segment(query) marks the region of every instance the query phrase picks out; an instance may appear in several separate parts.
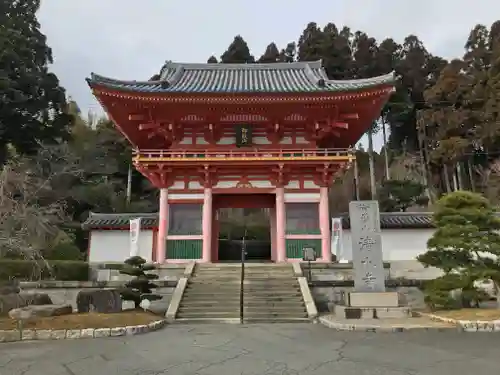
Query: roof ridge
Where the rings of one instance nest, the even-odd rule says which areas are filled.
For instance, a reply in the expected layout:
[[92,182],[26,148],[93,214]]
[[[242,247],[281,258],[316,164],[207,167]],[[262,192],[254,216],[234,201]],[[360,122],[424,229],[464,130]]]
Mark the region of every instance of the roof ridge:
[[395,80],[395,71],[391,71],[390,73],[385,74],[368,78],[345,79],[330,79],[324,80],[327,82],[325,83],[334,84],[360,84],[372,82],[376,80],[384,81],[387,80]]
[[241,69],[244,65],[245,69],[254,70],[263,70],[267,69],[271,70],[288,69],[305,69],[308,67],[315,69],[319,69],[323,66],[321,60],[316,61],[283,62],[269,63],[188,63],[167,61],[161,69],[163,70],[183,68],[187,70],[213,70],[236,69]]
[[117,213],[105,213],[93,212],[89,212],[89,217],[94,216],[118,216],[143,215],[148,216],[146,215],[153,216],[158,216],[158,213],[148,213],[144,212],[138,213],[133,212]]
[[91,78],[86,78],[86,80],[88,84],[92,83],[92,81],[96,81],[101,83],[122,84],[138,84],[145,85],[145,84],[152,85],[156,85],[163,81],[161,80],[147,80],[143,81],[137,80],[122,80],[108,77],[91,72],[90,77]]

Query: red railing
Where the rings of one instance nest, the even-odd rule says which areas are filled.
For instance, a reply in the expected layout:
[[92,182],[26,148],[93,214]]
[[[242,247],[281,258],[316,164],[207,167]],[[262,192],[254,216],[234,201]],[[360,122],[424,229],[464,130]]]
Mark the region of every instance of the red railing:
[[188,151],[182,150],[172,150],[144,149],[134,151],[134,159],[138,161],[148,159],[181,159],[204,158],[215,159],[219,158],[223,159],[240,158],[260,159],[265,158],[309,158],[354,159],[354,149],[283,149],[278,150],[266,149],[256,149],[208,150],[192,150]]

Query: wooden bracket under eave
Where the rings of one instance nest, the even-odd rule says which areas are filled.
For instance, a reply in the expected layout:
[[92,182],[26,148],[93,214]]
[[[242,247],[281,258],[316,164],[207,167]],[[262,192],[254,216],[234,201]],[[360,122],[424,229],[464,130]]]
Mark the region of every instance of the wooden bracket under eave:
[[339,115],[339,118],[343,120],[355,120],[359,119],[359,114],[357,113],[343,113]]
[[145,120],[145,118],[144,114],[129,114],[128,118],[130,122],[131,121],[141,121]]

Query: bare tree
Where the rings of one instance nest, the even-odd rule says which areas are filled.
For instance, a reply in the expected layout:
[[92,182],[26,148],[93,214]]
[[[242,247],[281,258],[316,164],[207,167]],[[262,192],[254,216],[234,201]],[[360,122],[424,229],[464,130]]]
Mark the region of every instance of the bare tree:
[[25,259],[34,261],[37,266],[33,273],[33,277],[39,277],[44,268],[51,269],[44,257],[44,252],[54,244],[54,240],[61,236],[59,225],[67,220],[66,205],[67,192],[70,186],[80,179],[82,172],[78,160],[70,151],[67,144],[41,147],[37,154],[31,157],[14,157],[0,169],[0,255],[8,252],[18,255]]
[[481,191],[487,199],[489,199],[492,203],[497,204],[499,203],[500,185],[500,159],[493,160],[487,167],[479,166],[474,166],[474,171],[479,177],[479,187]]

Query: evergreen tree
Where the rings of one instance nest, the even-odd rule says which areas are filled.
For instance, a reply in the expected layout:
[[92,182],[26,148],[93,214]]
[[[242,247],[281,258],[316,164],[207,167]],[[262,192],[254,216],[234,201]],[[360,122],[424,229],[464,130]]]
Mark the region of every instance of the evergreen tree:
[[423,205],[427,203],[427,199],[424,195],[425,190],[425,186],[419,183],[409,180],[388,180],[383,183],[380,190],[378,199],[381,207],[381,210],[387,212],[404,212],[413,205]]
[[207,61],[207,63],[213,64],[214,63],[218,63],[218,61],[216,57],[212,55],[212,56],[209,57]]
[[251,54],[248,46],[245,40],[239,35],[234,38],[233,42],[229,45],[228,49],[220,56],[221,63],[254,63],[255,61],[254,57]]
[[280,52],[277,47],[275,43],[270,43],[266,48],[266,49],[263,55],[259,58],[258,62],[261,63],[270,63],[279,62],[280,60]]
[[294,62],[296,57],[296,44],[295,42],[291,42],[287,44],[286,48],[281,50],[280,52],[279,61],[282,62]]
[[40,0],[0,0],[0,73],[0,164],[5,161],[8,144],[12,145],[19,154],[32,154],[37,150],[41,143],[50,143],[57,142],[68,136],[68,126],[71,122],[71,117],[66,112],[65,90],[59,85],[59,81],[56,75],[49,72],[48,66],[52,63],[52,52],[46,43],[46,37],[41,33],[36,14],[40,6]]
[[352,79],[354,74],[353,67],[351,41],[352,36],[349,28],[345,27],[339,32],[337,28],[333,23],[328,23],[323,30],[323,38],[322,53],[323,65],[327,74],[330,79]]
[[450,300],[449,291],[456,288],[462,289],[462,298],[461,305],[468,307],[485,297],[475,286],[475,282],[482,279],[489,279],[493,281],[498,289],[500,282],[500,233],[500,221],[497,217],[489,201],[479,194],[462,191],[458,191],[446,195],[436,203],[433,219],[437,229],[427,243],[428,251],[417,258],[426,267],[432,266],[442,270],[445,274],[427,285],[427,298],[431,305],[438,307],[452,307],[454,302]]
[[307,25],[307,26],[300,37],[298,43],[298,61],[316,61],[322,59],[324,50],[324,37],[323,33],[316,23],[312,22]]

